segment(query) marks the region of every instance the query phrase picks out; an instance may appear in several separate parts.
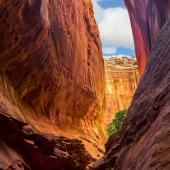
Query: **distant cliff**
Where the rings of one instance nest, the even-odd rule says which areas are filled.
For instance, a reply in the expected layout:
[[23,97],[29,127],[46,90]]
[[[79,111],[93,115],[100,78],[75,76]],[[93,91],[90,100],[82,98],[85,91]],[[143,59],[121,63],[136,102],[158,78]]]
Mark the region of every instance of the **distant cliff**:
[[106,87],[106,102],[105,123],[105,127],[107,127],[111,122],[116,112],[121,110],[128,109],[130,105],[132,98],[137,87],[139,81],[139,77],[138,68],[137,66],[136,59],[124,57],[122,58],[118,58],[112,57],[110,58],[105,58],[105,67]]

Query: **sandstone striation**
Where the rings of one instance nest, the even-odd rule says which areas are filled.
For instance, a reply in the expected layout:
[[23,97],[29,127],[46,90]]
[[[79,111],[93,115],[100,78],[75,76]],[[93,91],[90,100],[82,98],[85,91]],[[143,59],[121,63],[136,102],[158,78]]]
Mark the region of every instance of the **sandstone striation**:
[[90,162],[95,160],[103,154],[103,144],[105,141],[104,125],[105,93],[104,63],[102,58],[102,54],[98,28],[94,19],[92,5],[90,0],[81,0],[77,1],[73,0],[14,0],[10,1],[2,0],[0,2],[0,97],[0,154],[5,156],[0,156],[0,169],[8,169],[12,168],[21,169],[45,170],[64,169],[85,169]]
[[138,1],[132,0],[125,0],[125,3],[129,12],[132,27],[133,37],[134,37],[135,49],[137,59],[139,70],[141,76],[144,72],[146,63],[147,63],[149,56],[151,50],[155,42],[155,40],[159,32],[169,17],[170,19],[170,9],[169,11],[170,5],[170,1],[168,0],[160,0],[162,1],[156,0],[147,0],[149,1],[142,0]]
[[[107,169],[108,170],[114,169],[115,170],[123,170],[127,169],[132,170],[166,170],[170,169],[170,161],[169,163],[170,155],[170,134],[169,136],[170,130],[170,111],[170,81],[170,71],[169,67],[170,59],[170,41],[169,37],[170,33],[170,20],[167,20],[158,35],[152,48],[151,52],[146,68],[145,72],[141,79],[133,99],[132,103],[128,112],[128,118],[124,121],[122,130],[116,134],[111,136],[108,141],[106,145],[106,153],[104,157],[95,163],[94,169],[99,170]],[[158,20],[161,18],[157,18]]]
[[136,61],[136,59],[124,57],[120,58],[113,57],[109,58],[105,58],[105,67],[106,87],[106,102],[105,123],[105,127],[108,127],[114,117],[116,113],[117,112],[129,108],[131,101],[138,84],[139,80],[139,76],[138,69]]

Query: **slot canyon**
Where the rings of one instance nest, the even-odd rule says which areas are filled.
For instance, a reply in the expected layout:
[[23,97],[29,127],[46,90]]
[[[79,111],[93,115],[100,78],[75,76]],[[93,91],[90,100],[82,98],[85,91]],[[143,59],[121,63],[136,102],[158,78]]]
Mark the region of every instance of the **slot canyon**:
[[[0,126],[0,170],[91,170],[166,170],[170,169],[169,121],[170,117],[169,90],[169,62],[170,27],[169,14],[170,0],[138,0],[124,0],[129,13],[135,45],[137,60],[124,58],[120,59],[113,58],[103,60],[99,31],[94,16],[91,0],[0,0]],[[131,105],[121,130],[107,139],[106,128],[115,115],[111,114],[122,109],[127,109]],[[139,73],[141,78],[139,83]]]

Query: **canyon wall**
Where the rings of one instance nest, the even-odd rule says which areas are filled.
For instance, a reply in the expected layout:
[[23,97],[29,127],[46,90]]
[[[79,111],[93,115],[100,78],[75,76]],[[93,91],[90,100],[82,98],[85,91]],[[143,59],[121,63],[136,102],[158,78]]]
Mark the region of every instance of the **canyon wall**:
[[147,0],[149,1],[143,0],[138,1],[132,0],[125,0],[125,3],[129,12],[134,40],[135,48],[136,55],[139,69],[139,72],[142,77],[143,72],[144,74],[146,64],[148,60],[150,52],[157,36],[160,30],[163,26],[164,24],[170,16],[170,1],[168,0],[161,0],[163,1],[157,0]]
[[[95,163],[93,169],[97,170],[101,170],[105,169],[110,170],[112,169],[117,170],[123,170],[127,169],[132,170],[166,170],[170,169],[170,165],[169,161],[170,157],[170,123],[170,101],[170,71],[169,67],[170,59],[170,38],[169,40],[170,32],[170,20],[167,20],[162,28],[158,34],[157,38],[151,37],[151,39],[155,39],[155,42],[152,46],[151,52],[146,67],[145,72],[142,77],[139,84],[134,96],[132,103],[128,111],[128,115],[123,124],[121,131],[111,136],[108,141],[106,145],[106,152],[104,157]],[[155,21],[161,22],[161,18],[156,15],[157,19],[154,14],[158,14],[158,10],[161,15],[168,14],[164,10],[165,8],[168,12],[168,5],[170,1],[154,1],[146,1],[144,2],[148,2],[147,7],[153,2],[151,7],[156,10],[151,10],[150,13]],[[137,13],[142,16],[145,11],[139,10]],[[145,25],[141,28],[139,24],[138,26],[140,29],[146,29]],[[154,7],[156,3],[159,8]],[[138,1],[139,4],[144,1]],[[141,34],[146,38],[146,35]],[[150,30],[151,32],[154,30]],[[163,19],[162,22],[163,25]]]
[[105,59],[105,67],[106,87],[106,102],[105,123],[105,127],[108,127],[117,112],[123,110],[128,109],[132,100],[133,96],[138,84],[139,80],[139,76],[137,64],[135,59],[131,58],[124,57],[120,58],[110,57],[112,58]]
[[85,169],[88,164],[98,158],[103,154],[103,145],[106,139],[104,129],[105,93],[104,62],[102,57],[101,44],[99,37],[99,32],[94,18],[91,0],[81,0],[77,1],[73,0],[14,0],[10,1],[2,0],[0,2],[0,97],[0,156],[0,169],[6,169],[10,168],[43,170],[64,169]]

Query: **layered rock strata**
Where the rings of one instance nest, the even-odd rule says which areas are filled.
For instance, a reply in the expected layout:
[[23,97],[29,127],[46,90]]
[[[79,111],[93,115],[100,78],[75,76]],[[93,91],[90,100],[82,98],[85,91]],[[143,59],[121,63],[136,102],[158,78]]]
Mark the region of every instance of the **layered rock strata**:
[[110,170],[112,169],[117,170],[123,170],[127,169],[132,170],[166,170],[170,169],[170,165],[169,161],[170,157],[170,135],[169,137],[170,129],[170,111],[170,82],[169,84],[170,77],[170,71],[169,67],[170,59],[170,41],[169,37],[170,33],[170,21],[169,19],[159,33],[151,52],[146,68],[145,72],[141,79],[138,87],[133,99],[131,106],[129,110],[127,119],[124,121],[122,130],[116,134],[110,137],[106,145],[106,153],[104,157],[95,163],[94,169],[101,170],[105,169]]
[[117,112],[126,109],[128,109],[132,100],[132,98],[137,87],[139,80],[139,76],[138,69],[136,61],[136,60],[137,59],[124,57],[120,58],[113,57],[106,59],[105,60],[105,67],[106,87],[106,102],[105,123],[105,127],[108,127],[114,117],[116,113]]
[[77,1],[71,0],[42,0],[14,0],[10,1],[2,0],[0,2],[0,97],[0,139],[1,143],[0,150],[1,155],[0,160],[0,169],[7,169],[11,168],[22,169],[46,169],[50,170],[57,169],[85,169],[89,163],[102,155],[103,144],[105,140],[105,134],[103,128],[105,101],[104,93],[105,89],[104,66],[98,29],[94,19],[92,5],[90,0],[81,0]]
[[163,1],[155,0],[147,0],[149,1],[143,0],[138,1],[132,0],[125,0],[125,3],[129,12],[132,27],[133,37],[134,37],[135,49],[137,59],[139,70],[140,75],[144,74],[145,67],[148,60],[151,49],[155,42],[155,40],[159,32],[169,17],[170,19],[170,1],[168,0],[161,0]]

